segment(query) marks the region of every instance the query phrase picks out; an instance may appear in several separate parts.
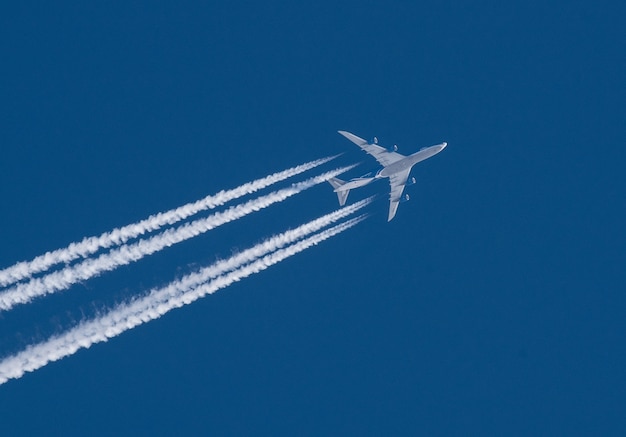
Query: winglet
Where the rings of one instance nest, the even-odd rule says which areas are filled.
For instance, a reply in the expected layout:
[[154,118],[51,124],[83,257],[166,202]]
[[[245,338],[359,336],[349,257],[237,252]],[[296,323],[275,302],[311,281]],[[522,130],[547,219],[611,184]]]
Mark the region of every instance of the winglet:
[[345,137],[352,142],[360,146],[368,144],[368,142],[362,138],[359,137],[349,132],[340,130],[338,133]]
[[390,200],[390,205],[388,217],[388,222],[390,222],[395,216],[398,208],[399,202],[399,201]]

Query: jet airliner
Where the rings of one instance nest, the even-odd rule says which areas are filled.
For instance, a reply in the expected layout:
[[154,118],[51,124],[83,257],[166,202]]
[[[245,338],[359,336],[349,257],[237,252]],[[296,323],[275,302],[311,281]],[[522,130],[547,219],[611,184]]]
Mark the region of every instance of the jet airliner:
[[423,148],[417,152],[407,156],[397,153],[398,149],[395,145],[389,149],[379,146],[375,137],[372,144],[351,133],[344,131],[337,131],[342,135],[366,152],[374,157],[383,167],[372,176],[366,175],[346,181],[333,177],[329,182],[337,194],[340,205],[343,206],[346,202],[349,190],[364,186],[378,179],[389,178],[390,186],[390,203],[388,221],[392,220],[396,214],[399,203],[409,200],[408,194],[402,194],[405,186],[412,185],[416,182],[414,178],[409,179],[410,171],[414,165],[437,154],[447,146],[446,142],[436,145]]

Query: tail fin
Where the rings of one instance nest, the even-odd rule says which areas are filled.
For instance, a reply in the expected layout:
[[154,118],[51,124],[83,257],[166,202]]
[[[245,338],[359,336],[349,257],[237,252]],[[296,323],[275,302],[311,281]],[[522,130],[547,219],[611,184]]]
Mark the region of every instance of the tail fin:
[[345,204],[350,190],[340,190],[339,188],[345,184],[345,181],[335,177],[331,178],[328,181],[334,189],[338,197],[339,202],[340,206],[344,206]]

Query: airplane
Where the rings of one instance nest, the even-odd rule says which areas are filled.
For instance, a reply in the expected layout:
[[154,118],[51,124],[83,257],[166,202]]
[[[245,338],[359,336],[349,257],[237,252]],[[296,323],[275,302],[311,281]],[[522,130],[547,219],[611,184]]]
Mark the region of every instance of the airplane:
[[373,176],[367,175],[358,178],[354,178],[349,181],[344,181],[338,178],[331,178],[329,182],[337,194],[340,206],[345,204],[350,190],[366,185],[378,179],[389,178],[390,186],[390,204],[388,218],[388,222],[392,220],[396,214],[398,205],[409,200],[409,194],[402,194],[405,187],[417,183],[414,177],[409,179],[410,171],[414,165],[437,154],[447,146],[446,142],[436,145],[422,148],[417,152],[407,156],[397,153],[398,149],[396,145],[388,149],[378,145],[378,141],[375,136],[372,144],[351,133],[344,131],[337,131],[342,135],[366,152],[374,157],[383,168],[377,171]]

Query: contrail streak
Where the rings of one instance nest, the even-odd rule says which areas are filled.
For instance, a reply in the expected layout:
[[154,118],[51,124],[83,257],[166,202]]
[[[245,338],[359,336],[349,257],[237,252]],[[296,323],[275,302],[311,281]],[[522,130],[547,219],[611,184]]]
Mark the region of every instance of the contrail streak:
[[187,240],[210,230],[281,201],[323,182],[354,167],[354,165],[336,169],[294,184],[288,187],[229,208],[222,212],[164,231],[160,234],[132,244],[124,245],[120,247],[93,259],[88,259],[80,263],[49,274],[40,278],[35,278],[26,283],[18,284],[0,294],[0,310],[8,310],[16,305],[29,302],[34,298],[66,289],[78,282],[89,279],[102,273],[133,262],[177,243]]
[[40,272],[48,270],[51,266],[61,263],[68,263],[79,258],[84,258],[100,250],[123,244],[130,240],[146,233],[157,230],[166,225],[172,225],[202,211],[215,208],[245,195],[250,194],[319,166],[334,159],[337,155],[309,162],[244,184],[234,189],[224,190],[199,200],[168,211],[156,214],[138,222],[106,232],[96,237],[87,237],[79,242],[72,243],[64,248],[48,252],[29,261],[20,262],[10,267],[0,270],[0,287],[5,287]]
[[53,337],[42,343],[27,347],[24,351],[6,358],[0,362],[0,385],[11,379],[20,378],[24,373],[36,370],[50,363],[71,355],[83,348],[87,348],[96,343],[103,342],[139,325],[158,318],[172,309],[181,307],[209,294],[213,293],[275,264],[348,229],[366,218],[360,216],[320,232],[300,241],[266,255],[248,264],[243,265],[210,281],[194,287],[178,289],[183,281],[177,281],[169,286],[151,293],[128,304],[119,306],[104,316],[81,324],[63,334]]
[[373,196],[328,214],[296,228],[270,238],[248,249],[238,253],[227,259],[219,261],[210,266],[188,275],[159,290],[154,290],[150,293],[155,299],[162,300],[167,296],[171,296],[202,284],[213,278],[240,267],[265,255],[297,241],[302,238],[353,214],[372,202]]

